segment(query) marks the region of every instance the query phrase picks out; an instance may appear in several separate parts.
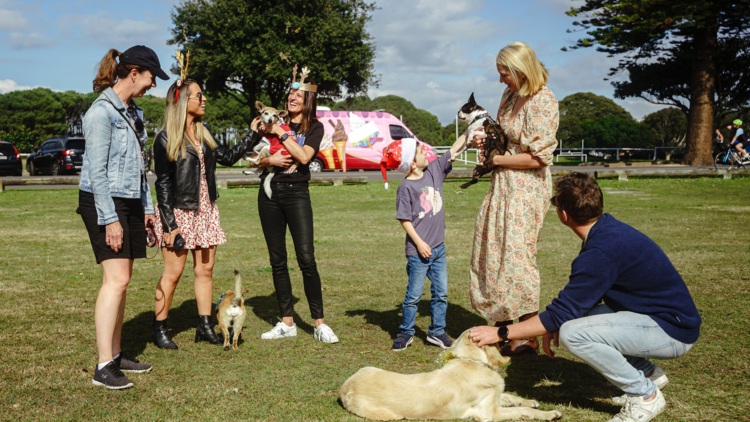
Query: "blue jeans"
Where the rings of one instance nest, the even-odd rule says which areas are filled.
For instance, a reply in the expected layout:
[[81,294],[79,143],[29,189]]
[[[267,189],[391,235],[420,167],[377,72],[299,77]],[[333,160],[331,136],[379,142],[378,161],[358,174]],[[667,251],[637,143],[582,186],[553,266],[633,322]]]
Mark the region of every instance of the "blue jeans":
[[432,256],[428,258],[422,258],[418,255],[408,256],[406,270],[409,278],[403,306],[403,321],[399,328],[400,332],[411,335],[415,334],[415,323],[418,305],[424,289],[425,277],[429,277],[431,281],[431,323],[428,334],[434,336],[444,334],[446,324],[448,277],[445,244],[441,244],[432,250]]
[[655,384],[645,376],[657,366],[646,358],[661,359],[673,359],[686,354],[693,344],[685,344],[670,337],[650,316],[625,311],[615,313],[604,304],[596,306],[589,311],[588,316],[567,322],[560,327],[559,339],[568,351],[591,366],[611,382],[630,396],[650,397],[656,390]]

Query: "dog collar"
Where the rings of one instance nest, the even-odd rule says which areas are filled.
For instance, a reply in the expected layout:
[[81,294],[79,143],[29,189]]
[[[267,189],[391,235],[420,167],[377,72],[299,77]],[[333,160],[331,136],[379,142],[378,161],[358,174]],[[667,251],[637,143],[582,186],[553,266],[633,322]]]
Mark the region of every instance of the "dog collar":
[[216,310],[218,313],[220,303],[222,299],[226,296],[228,295],[226,294],[224,294],[219,297],[219,298],[216,305]]
[[479,120],[483,118],[485,118],[489,116],[489,114],[488,112],[484,112],[476,117],[469,125],[471,125],[478,121]]
[[444,366],[446,364],[450,361],[456,359],[469,361],[478,365],[485,367],[494,371],[499,372],[499,367],[493,367],[483,362],[474,359],[456,356],[451,350],[446,350],[436,357],[435,362]]

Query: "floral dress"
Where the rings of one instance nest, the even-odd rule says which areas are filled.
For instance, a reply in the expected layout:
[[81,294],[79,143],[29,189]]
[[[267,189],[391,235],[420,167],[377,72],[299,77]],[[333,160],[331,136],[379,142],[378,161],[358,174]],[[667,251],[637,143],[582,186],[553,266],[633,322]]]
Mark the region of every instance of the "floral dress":
[[[202,145],[196,143],[195,148],[199,153],[201,173],[199,209],[184,209],[174,208],[176,222],[186,243],[184,249],[190,249],[205,248],[226,243],[226,237],[220,226],[219,210],[215,202],[210,200],[206,178],[206,172]],[[155,233],[158,244],[165,248],[166,243],[163,239],[163,230],[159,215],[157,212],[155,226]]]
[[557,143],[556,134],[559,120],[558,103],[553,93],[545,85],[540,91],[526,101],[509,127],[509,120],[519,93],[508,90],[504,92],[498,112],[497,120],[509,139],[509,154],[530,153],[539,158],[546,166],[542,168],[525,170],[496,167],[492,174],[490,189],[484,200],[476,221],[470,269],[470,296],[472,305],[482,316],[491,321],[508,321],[539,310],[540,278],[536,263],[537,243],[552,192],[552,182],[550,168]]

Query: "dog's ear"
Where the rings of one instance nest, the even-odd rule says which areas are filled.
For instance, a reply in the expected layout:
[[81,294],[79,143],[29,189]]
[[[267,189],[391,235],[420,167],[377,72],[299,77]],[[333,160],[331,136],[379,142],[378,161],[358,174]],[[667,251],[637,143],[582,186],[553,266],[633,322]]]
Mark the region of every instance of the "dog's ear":
[[258,111],[260,111],[266,107],[260,101],[256,101],[256,107]]
[[286,118],[288,115],[288,111],[284,110],[283,110],[278,113],[279,118]]
[[474,94],[473,91],[469,98],[468,103],[468,104],[472,105],[476,105],[476,102],[474,96]]
[[482,346],[482,349],[485,353],[487,358],[488,364],[495,367],[507,364],[511,358],[501,355],[499,346],[496,344]]

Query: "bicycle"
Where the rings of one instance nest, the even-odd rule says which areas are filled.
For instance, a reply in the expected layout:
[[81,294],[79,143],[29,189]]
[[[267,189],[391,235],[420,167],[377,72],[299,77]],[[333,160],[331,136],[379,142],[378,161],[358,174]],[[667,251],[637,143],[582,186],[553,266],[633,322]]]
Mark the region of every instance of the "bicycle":
[[729,166],[728,170],[732,170],[741,166],[743,169],[747,170],[746,164],[750,164],[750,160],[743,161],[739,154],[733,146],[729,146],[724,144],[720,144],[719,149],[722,149],[714,156],[714,165],[717,171],[721,163],[723,165],[728,164]]

